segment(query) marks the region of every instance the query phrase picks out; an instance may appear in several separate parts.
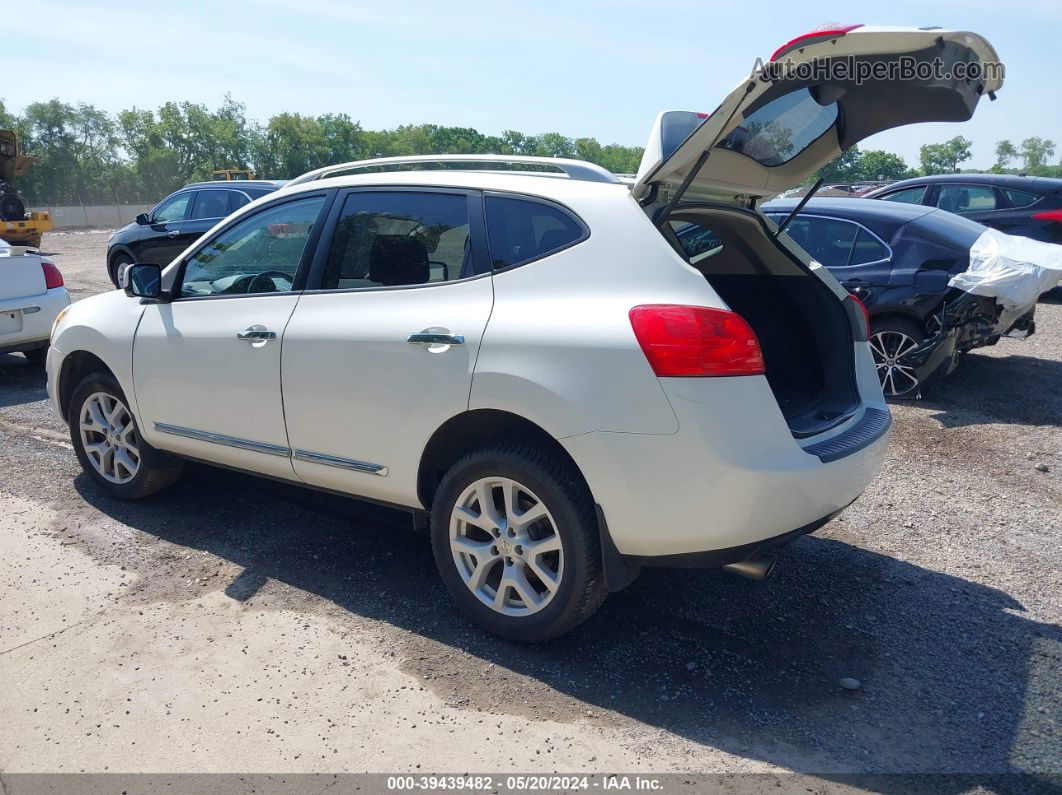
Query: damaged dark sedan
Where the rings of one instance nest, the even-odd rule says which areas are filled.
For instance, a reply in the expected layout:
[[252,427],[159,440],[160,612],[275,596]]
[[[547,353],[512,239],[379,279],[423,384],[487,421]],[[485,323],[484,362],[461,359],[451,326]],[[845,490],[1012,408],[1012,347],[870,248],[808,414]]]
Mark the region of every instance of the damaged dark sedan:
[[[870,318],[870,342],[885,395],[900,398],[916,398],[935,381],[951,373],[964,353],[974,348],[995,344],[1003,335],[1026,337],[1034,332],[1035,299],[1027,305],[1006,306],[992,296],[978,295],[948,285],[950,281],[970,267],[971,249],[986,230],[984,226],[951,213],[930,207],[880,202],[863,199],[812,199],[783,232],[831,271],[838,280],[865,304]],[[779,224],[797,207],[797,200],[780,200],[765,204],[764,211]],[[696,234],[691,231],[684,235],[693,245]]]

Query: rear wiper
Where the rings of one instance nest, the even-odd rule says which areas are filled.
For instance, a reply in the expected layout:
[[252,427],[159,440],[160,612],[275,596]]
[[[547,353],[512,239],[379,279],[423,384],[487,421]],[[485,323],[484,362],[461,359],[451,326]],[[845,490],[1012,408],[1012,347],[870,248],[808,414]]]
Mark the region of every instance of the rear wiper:
[[820,177],[819,179],[802,199],[794,209],[784,220],[779,226],[775,235],[776,240],[789,224],[799,213],[822,185],[824,181],[824,177]]

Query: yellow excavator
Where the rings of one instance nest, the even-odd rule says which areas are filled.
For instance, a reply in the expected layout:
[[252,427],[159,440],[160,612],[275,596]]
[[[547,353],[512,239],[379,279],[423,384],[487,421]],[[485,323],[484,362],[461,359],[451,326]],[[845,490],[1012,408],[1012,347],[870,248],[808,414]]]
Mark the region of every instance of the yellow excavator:
[[31,166],[37,162],[37,158],[21,154],[16,133],[12,130],[0,130],[0,238],[11,244],[39,248],[43,234],[53,228],[49,212],[37,212],[27,213],[24,202],[15,189],[14,182],[16,178],[24,177]]

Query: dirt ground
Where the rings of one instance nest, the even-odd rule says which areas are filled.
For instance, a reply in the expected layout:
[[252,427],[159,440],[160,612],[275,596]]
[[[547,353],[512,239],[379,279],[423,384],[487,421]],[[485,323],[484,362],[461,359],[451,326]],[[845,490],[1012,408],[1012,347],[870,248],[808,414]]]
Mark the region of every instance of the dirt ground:
[[[1062,302],[1046,298],[1038,307],[1036,336],[975,352],[930,399],[896,405],[893,443],[884,471],[863,497],[835,521],[785,550],[773,578],[758,584],[716,571],[650,570],[573,634],[548,646],[522,647],[478,632],[459,616],[437,580],[427,540],[408,529],[405,514],[193,464],[175,488],[133,505],[105,498],[80,473],[65,430],[46,405],[43,374],[16,355],[0,356],[0,772],[479,771],[802,771],[826,778],[847,772],[1061,773],[1062,761]],[[44,240],[77,300],[109,287],[102,265],[107,233],[67,233]],[[859,679],[859,690],[841,689],[842,677]]]

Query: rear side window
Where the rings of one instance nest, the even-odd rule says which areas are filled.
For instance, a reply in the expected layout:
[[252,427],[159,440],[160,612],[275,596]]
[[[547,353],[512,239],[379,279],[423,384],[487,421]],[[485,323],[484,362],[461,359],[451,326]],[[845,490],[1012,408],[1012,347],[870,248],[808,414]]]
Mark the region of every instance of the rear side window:
[[997,208],[997,202],[994,190],[990,187],[971,185],[949,185],[940,185],[937,201],[937,207],[944,210],[957,213],[977,211],[993,210]]
[[243,191],[228,191],[229,200],[228,201],[229,213],[235,212],[235,211],[240,208],[251,202],[251,198],[242,192]]
[[588,235],[586,228],[568,212],[558,206],[538,201],[495,196],[487,196],[485,200],[488,241],[493,268],[498,269],[518,265],[543,257],[581,241]]
[[766,166],[777,166],[790,160],[802,152],[836,123],[838,116],[838,108],[836,102],[823,105],[816,101],[806,87],[786,94],[770,102],[754,112],[717,145],[747,156]]
[[814,259],[827,267],[842,267],[848,264],[859,227],[852,223],[834,219],[798,216],[787,226],[786,233]]
[[1034,203],[1040,198],[1038,195],[1024,191],[1013,189],[1002,189],[1006,197],[1011,208],[1021,208],[1026,207]]
[[467,196],[463,194],[403,191],[355,192],[348,195],[336,224],[321,289],[353,289],[407,286],[452,281],[474,275]]
[[202,190],[197,193],[191,210],[190,219],[215,219],[225,217],[228,213],[228,190]]
[[860,227],[852,250],[849,265],[861,265],[886,259],[890,256],[888,249],[876,238],[865,229]]
[[914,204],[922,204],[926,190],[926,186],[918,186],[901,190],[879,197],[878,198],[889,201]]

